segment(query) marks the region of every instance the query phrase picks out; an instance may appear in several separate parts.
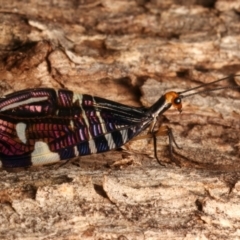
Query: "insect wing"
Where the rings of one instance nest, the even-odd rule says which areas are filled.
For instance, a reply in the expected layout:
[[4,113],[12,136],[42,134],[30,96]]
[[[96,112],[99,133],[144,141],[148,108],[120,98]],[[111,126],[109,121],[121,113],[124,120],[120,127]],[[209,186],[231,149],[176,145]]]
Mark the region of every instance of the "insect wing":
[[67,90],[57,90],[45,88],[43,89],[32,89],[20,91],[8,95],[1,99],[0,104],[0,157],[4,167],[19,167],[51,163],[78,156],[107,151],[119,147],[143,130],[150,120],[146,115],[146,110],[142,108],[129,107],[112,101],[88,95],[77,94]]

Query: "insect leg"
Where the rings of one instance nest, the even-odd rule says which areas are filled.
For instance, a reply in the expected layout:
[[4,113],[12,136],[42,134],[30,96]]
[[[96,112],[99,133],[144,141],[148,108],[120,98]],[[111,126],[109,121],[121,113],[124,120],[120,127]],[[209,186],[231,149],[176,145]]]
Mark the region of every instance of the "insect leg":
[[167,135],[169,139],[169,152],[171,161],[172,161],[176,162],[173,156],[174,148],[173,150],[173,145],[175,145],[178,149],[182,149],[181,148],[177,143],[175,139],[173,134],[172,129],[167,126],[162,126],[156,131],[152,132],[153,141],[154,147],[154,156],[157,160],[160,165],[163,165],[160,161],[157,156],[157,137],[160,136],[165,136]]

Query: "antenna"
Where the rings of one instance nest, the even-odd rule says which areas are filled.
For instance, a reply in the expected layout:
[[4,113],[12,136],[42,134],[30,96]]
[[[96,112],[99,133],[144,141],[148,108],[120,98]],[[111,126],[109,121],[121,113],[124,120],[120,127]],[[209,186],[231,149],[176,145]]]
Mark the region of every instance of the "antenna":
[[240,86],[233,86],[219,87],[211,89],[202,90],[197,92],[192,93],[185,95],[181,95],[184,93],[191,92],[189,91],[195,90],[201,88],[203,88],[207,86],[210,86],[218,82],[219,82],[238,76],[240,76],[240,75],[231,75],[227,77],[226,77],[213,81],[212,82],[200,85],[201,86],[194,87],[190,89],[185,90],[181,92],[178,92],[179,95],[180,93],[181,98],[185,98],[196,94],[209,92],[216,91],[218,90],[231,88],[232,89],[236,88],[236,89],[240,88]]

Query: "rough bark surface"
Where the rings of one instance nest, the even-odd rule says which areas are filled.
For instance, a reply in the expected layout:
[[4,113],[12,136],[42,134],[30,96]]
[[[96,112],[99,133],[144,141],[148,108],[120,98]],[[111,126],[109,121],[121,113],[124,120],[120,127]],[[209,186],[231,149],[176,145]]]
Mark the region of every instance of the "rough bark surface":
[[[158,157],[166,166],[160,166],[153,157],[153,148],[151,139],[144,139],[127,144],[124,151],[113,151],[102,154],[83,157],[63,166],[48,166],[10,172],[4,170],[0,171],[0,239],[238,239],[240,236],[239,227],[240,210],[239,206],[240,192],[239,172],[240,168],[240,95],[238,90],[226,89],[185,98],[181,115],[174,109],[167,112],[164,122],[173,129],[176,141],[183,149],[175,149],[174,162],[169,159],[167,138],[158,137]],[[156,0],[134,0],[39,1],[0,1],[0,95],[27,88],[43,87],[66,88],[81,93],[87,93],[135,106],[150,106],[166,91],[186,89],[240,72],[240,4],[238,0],[226,1],[190,0],[186,1],[170,0],[166,1]],[[239,85],[240,76],[227,82],[231,85]]]

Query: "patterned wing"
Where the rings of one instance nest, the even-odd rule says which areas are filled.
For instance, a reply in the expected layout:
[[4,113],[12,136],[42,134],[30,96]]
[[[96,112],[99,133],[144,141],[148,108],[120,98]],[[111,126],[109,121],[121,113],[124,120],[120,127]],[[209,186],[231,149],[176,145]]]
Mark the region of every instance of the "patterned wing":
[[13,93],[6,96],[0,100],[0,158],[4,167],[23,167],[32,165],[47,164],[74,157],[107,151],[121,146],[135,136],[150,124],[152,118],[146,115],[146,109],[140,108],[130,107],[108,100],[88,95],[77,94],[67,90],[57,90],[45,88],[46,89],[35,89],[25,90]]

